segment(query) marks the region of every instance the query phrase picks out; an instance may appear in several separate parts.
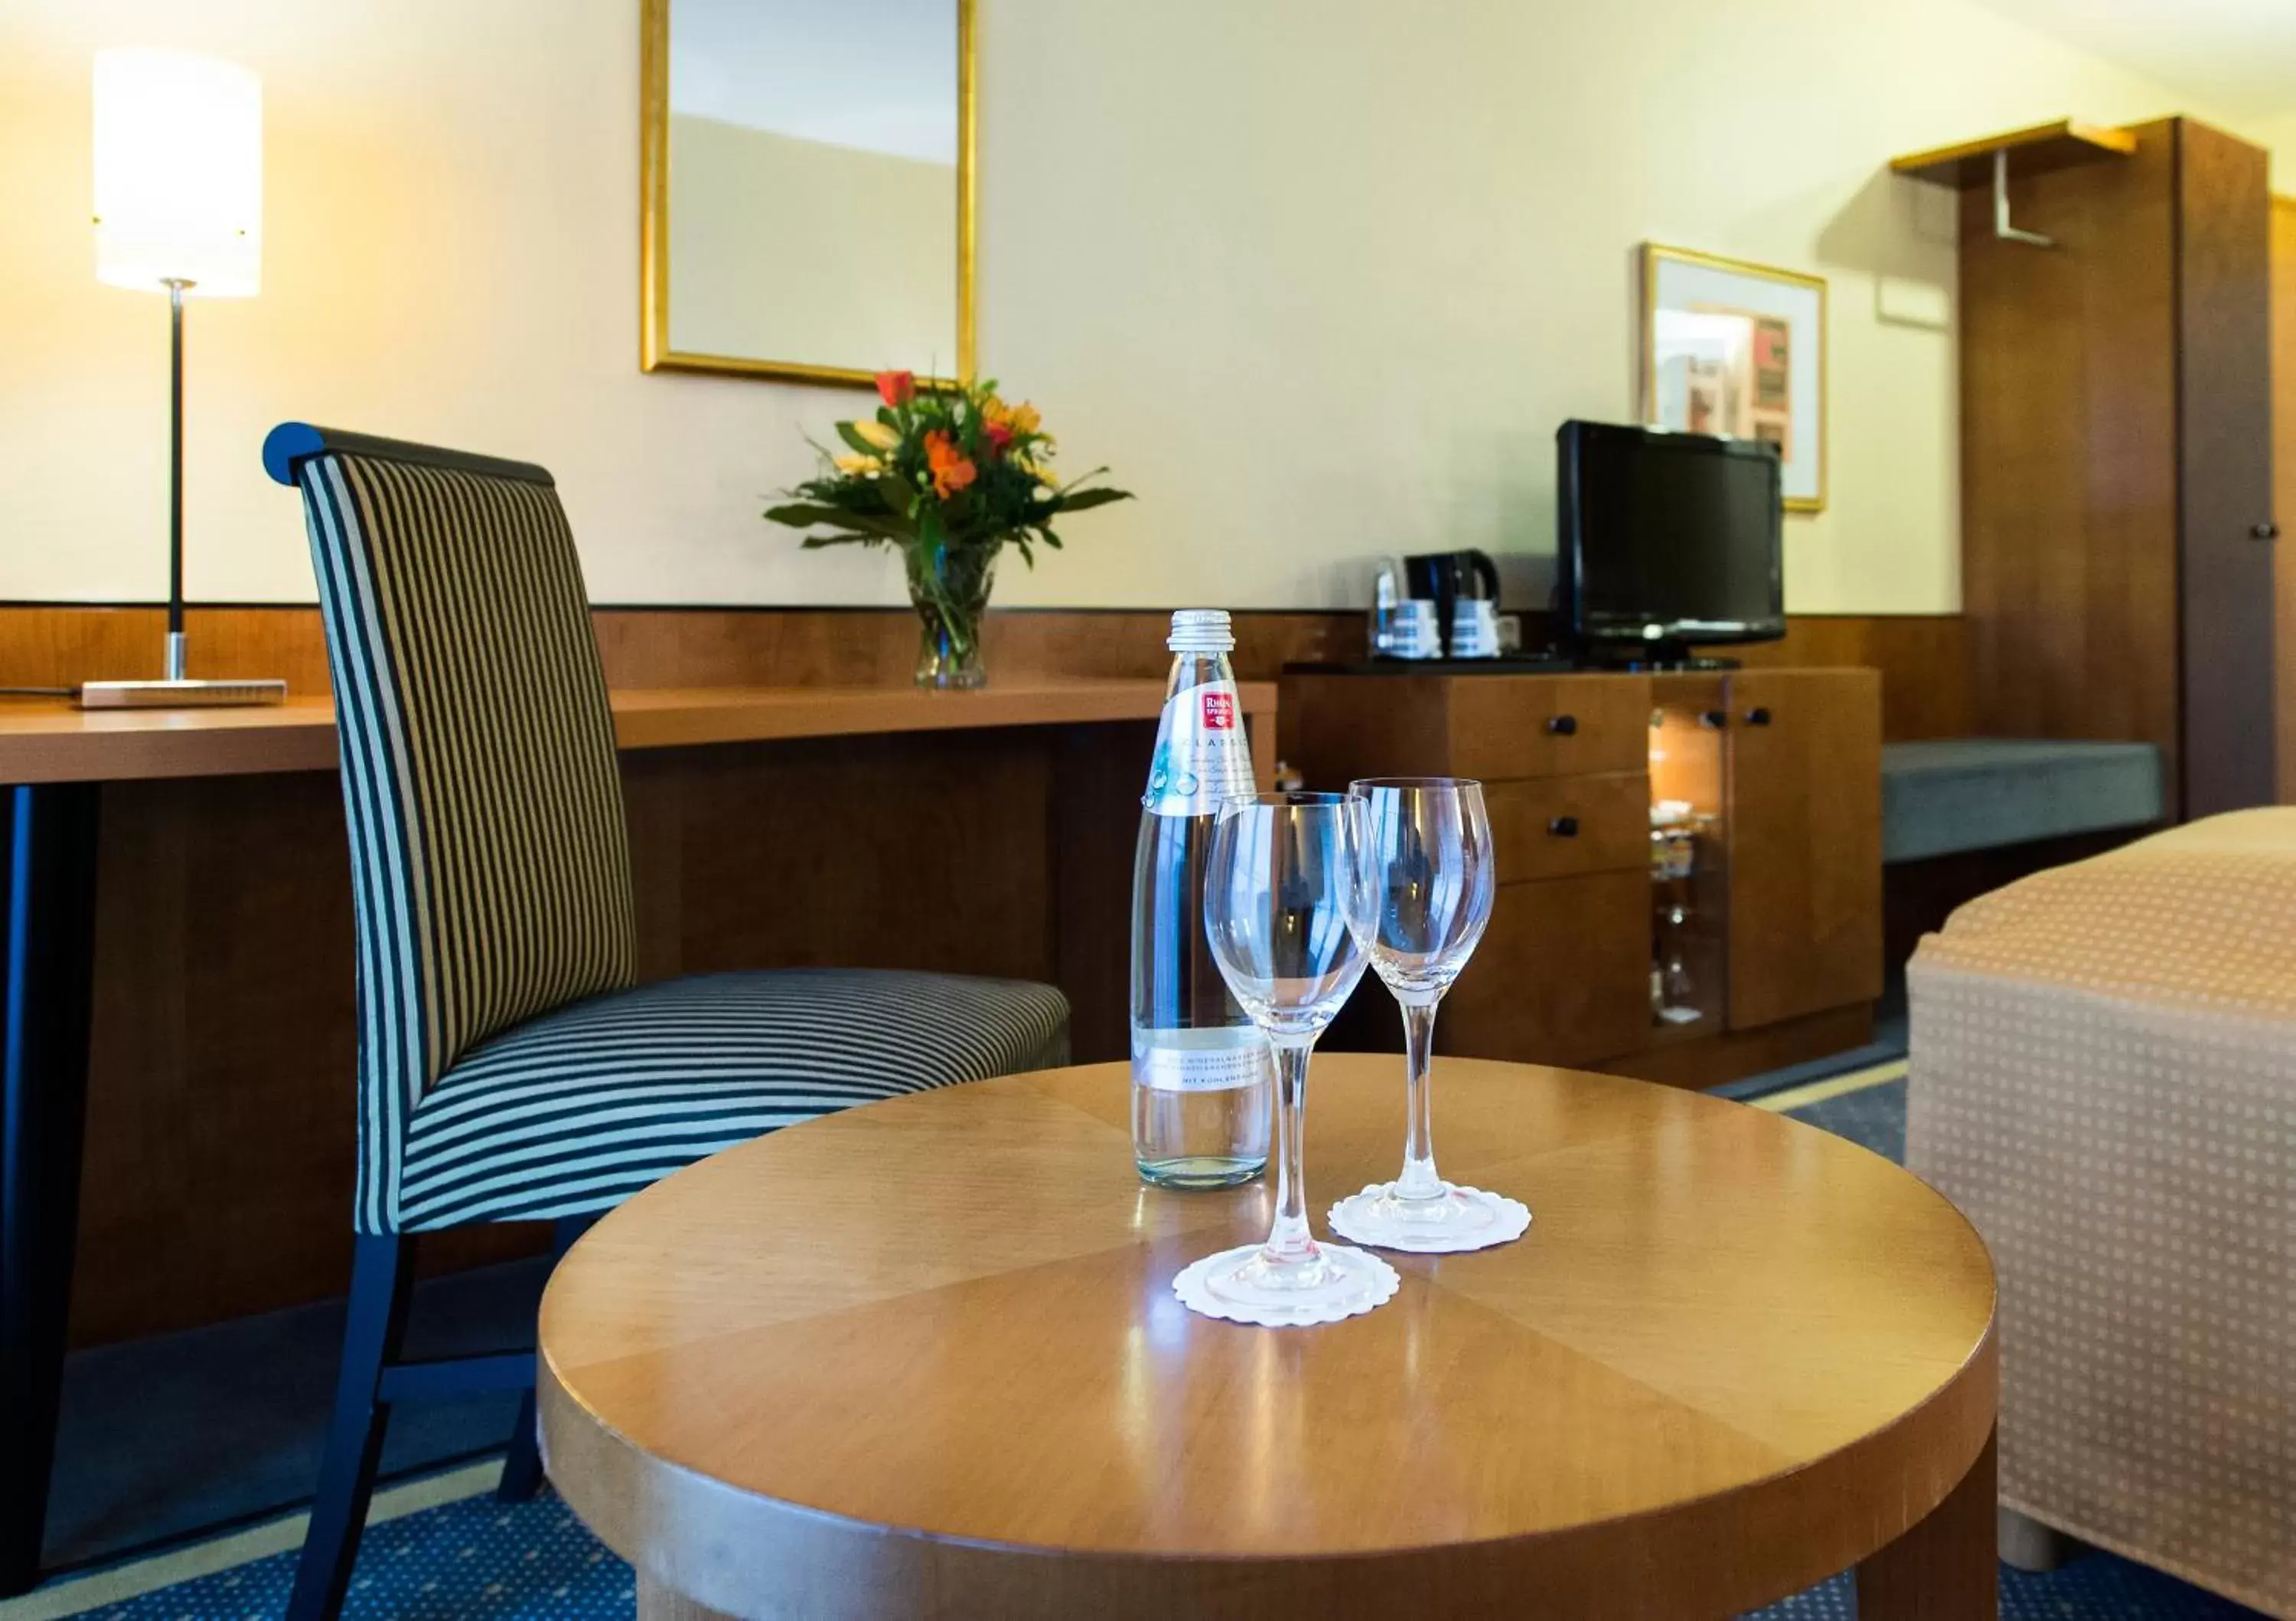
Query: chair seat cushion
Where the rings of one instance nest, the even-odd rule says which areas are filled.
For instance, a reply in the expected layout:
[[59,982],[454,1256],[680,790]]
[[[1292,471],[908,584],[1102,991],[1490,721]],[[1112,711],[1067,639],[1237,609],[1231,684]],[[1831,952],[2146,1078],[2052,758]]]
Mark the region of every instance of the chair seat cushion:
[[403,1232],[488,1221],[554,1217],[603,1211],[672,1171],[761,1134],[889,1096],[1061,1064],[1067,1060],[1068,1004],[1057,988],[1026,982],[914,972],[806,969],[691,977],[592,998],[536,1019],[481,1044],[447,1070],[416,1105],[408,1128],[398,1216]]

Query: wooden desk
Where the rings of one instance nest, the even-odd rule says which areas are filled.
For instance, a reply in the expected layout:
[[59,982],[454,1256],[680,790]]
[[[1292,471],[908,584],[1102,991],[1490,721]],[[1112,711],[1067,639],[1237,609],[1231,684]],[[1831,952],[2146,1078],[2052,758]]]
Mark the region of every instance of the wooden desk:
[[[0,1096],[0,1592],[20,1592],[36,1579],[87,1156],[104,1161],[106,1198],[137,1201],[91,1240],[103,1245],[93,1281],[123,1302],[100,1316],[95,1339],[191,1322],[179,1299],[137,1317],[139,1299],[216,1288],[219,1269],[234,1268],[220,1311],[261,1310],[337,1289],[348,1193],[350,932],[332,706],[310,698],[271,708],[86,713],[57,700],[0,700],[0,980],[6,1011]],[[1154,679],[1021,678],[968,694],[874,687],[635,690],[614,693],[640,895],[641,971],[757,965],[757,914],[783,913],[800,950],[851,944],[805,913],[808,905],[935,936],[917,966],[972,967],[1081,982],[1071,996],[1104,1026],[1122,986],[1121,888],[1162,684]],[[111,1130],[140,1134],[128,1152],[88,1139],[92,1027],[107,1033],[97,1065],[119,1083],[164,1068],[174,1077],[158,1097],[114,1091]],[[1272,767],[1274,683],[1239,687],[1263,781]],[[955,915],[969,886],[991,886],[1032,858],[1037,868],[1023,894],[985,898],[980,916]],[[678,906],[714,929],[701,962],[679,958]],[[895,736],[857,765],[833,752],[843,741]],[[252,1137],[275,1136],[293,1151],[234,1163]],[[751,744],[807,751],[775,776]],[[858,873],[870,879],[873,905],[839,892]],[[724,880],[735,869],[758,875],[746,896]],[[119,862],[98,886],[99,847]],[[201,1220],[222,1224],[207,1239],[185,1237]]]
[[[995,1617],[1712,1617],[1756,1609],[1855,1563],[1865,1621],[1993,1614],[1997,1369],[1992,1267],[1970,1224],[1918,1179],[1852,1143],[1772,1114],[1646,1083],[1532,1067],[1443,1058],[1435,1075],[1449,1175],[1524,1197],[1537,1215],[1523,1240],[1472,1255],[1391,1256],[1403,1286],[1389,1304],[1336,1325],[1266,1330],[1191,1315],[1169,1289],[1187,1261],[1267,1233],[1267,1187],[1187,1194],[1143,1188],[1131,1163],[1125,1067],[1073,1068],[910,1096],[794,1127],[682,1170],[604,1217],[557,1268],[541,1307],[539,1402],[551,1480],[571,1508],[638,1571],[642,1618]],[[1403,1130],[1399,1059],[1330,1053],[1315,1060],[1305,1137],[1309,1210],[1395,1171]]]
[[[969,692],[929,692],[911,688],[827,687],[623,690],[611,694],[619,746],[627,750],[812,738],[1156,719],[1161,708],[1162,684],[1146,680],[1037,677]],[[332,703],[324,698],[299,698],[277,706],[201,710],[86,711],[57,699],[0,699],[0,784],[16,785],[233,775],[335,769]],[[1244,682],[1238,690],[1246,717],[1271,717],[1277,701],[1275,683]],[[1272,730],[1252,727],[1255,749],[1273,750]],[[1265,751],[1255,756],[1264,781],[1274,757]]]

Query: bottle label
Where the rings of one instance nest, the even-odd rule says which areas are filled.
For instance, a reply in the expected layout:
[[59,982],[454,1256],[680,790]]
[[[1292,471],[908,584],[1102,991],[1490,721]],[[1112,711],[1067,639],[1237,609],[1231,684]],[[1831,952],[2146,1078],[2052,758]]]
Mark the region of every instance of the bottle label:
[[1187,1029],[1135,1029],[1133,1043],[1132,1070],[1135,1085],[1154,1091],[1193,1093],[1240,1089],[1259,1082],[1270,1075],[1268,1044],[1256,1027],[1247,1025]]
[[1168,700],[1162,711],[1144,806],[1155,815],[1193,816],[1214,814],[1225,798],[1253,793],[1255,787],[1236,690],[1232,681],[1217,681],[1183,689]]

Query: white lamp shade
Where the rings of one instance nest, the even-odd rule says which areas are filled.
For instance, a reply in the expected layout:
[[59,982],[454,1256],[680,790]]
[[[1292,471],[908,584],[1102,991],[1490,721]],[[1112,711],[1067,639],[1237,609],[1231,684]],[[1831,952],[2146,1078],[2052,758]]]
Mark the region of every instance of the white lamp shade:
[[195,296],[250,297],[260,289],[263,111],[260,81],[254,73],[226,61],[154,48],[98,51],[94,68],[94,201],[98,280],[110,285],[155,291],[170,279],[185,281]]

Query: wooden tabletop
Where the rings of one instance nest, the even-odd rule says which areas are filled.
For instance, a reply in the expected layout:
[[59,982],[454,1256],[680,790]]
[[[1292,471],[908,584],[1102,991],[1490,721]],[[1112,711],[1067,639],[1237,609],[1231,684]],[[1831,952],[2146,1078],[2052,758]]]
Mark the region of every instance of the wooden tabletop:
[[[1154,719],[1160,711],[1163,684],[1156,680],[1035,677],[997,683],[972,692],[935,692],[907,687],[820,687],[623,690],[611,694],[619,744],[632,749],[860,734]],[[332,706],[325,698],[307,696],[277,706],[176,710],[86,710],[55,699],[0,699],[0,784],[127,780],[333,769],[336,758]],[[1237,690],[1246,716],[1272,714],[1277,701],[1275,683],[1243,682]]]
[[[603,1220],[561,1264],[542,1304],[540,1401],[551,1477],[576,1512],[639,1570],[650,1616],[1438,1615],[1519,1614],[1710,1617],[1757,1607],[1877,1553],[1988,1465],[1996,1389],[1992,1270],[1976,1233],[1942,1199],[1895,1165],[1822,1131],[1738,1104],[1620,1078],[1446,1059],[1435,1077],[1439,1154],[1449,1175],[1523,1197],[1537,1215],[1523,1241],[1473,1255],[1391,1257],[1404,1279],[1392,1303],[1336,1326],[1275,1331],[1194,1317],[1169,1292],[1188,1260],[1266,1233],[1266,1186],[1195,1195],[1144,1188],[1130,1161],[1125,1067],[1103,1065],[928,1093],[829,1118],[736,1149],[666,1180]],[[1306,1118],[1308,1202],[1319,1233],[1332,1199],[1394,1173],[1403,1133],[1400,1058],[1318,1057]],[[1990,1593],[1991,1474],[1979,1481],[1984,1547],[1978,1569]]]

